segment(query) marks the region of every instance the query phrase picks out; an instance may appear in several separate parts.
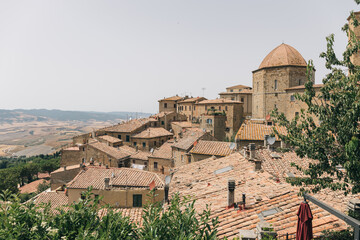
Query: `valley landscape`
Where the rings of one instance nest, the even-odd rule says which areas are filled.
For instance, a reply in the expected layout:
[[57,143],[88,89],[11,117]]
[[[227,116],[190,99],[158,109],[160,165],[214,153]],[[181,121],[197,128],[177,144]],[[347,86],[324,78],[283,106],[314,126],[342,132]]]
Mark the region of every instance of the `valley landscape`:
[[132,118],[149,116],[151,114],[128,112],[112,112],[110,113],[96,112],[66,111],[41,109],[27,110],[22,109],[10,110],[0,110],[0,157],[13,156],[33,156],[43,154],[50,154],[55,152],[66,146],[72,142],[72,137],[83,133],[90,132],[96,129],[115,124]]

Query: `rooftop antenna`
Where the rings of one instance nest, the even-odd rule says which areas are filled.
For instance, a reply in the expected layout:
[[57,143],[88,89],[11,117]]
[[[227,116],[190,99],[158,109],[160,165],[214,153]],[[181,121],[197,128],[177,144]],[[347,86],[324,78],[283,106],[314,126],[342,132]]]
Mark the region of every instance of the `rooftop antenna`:
[[203,96],[204,98],[204,93],[206,89],[206,88],[203,87],[202,90]]

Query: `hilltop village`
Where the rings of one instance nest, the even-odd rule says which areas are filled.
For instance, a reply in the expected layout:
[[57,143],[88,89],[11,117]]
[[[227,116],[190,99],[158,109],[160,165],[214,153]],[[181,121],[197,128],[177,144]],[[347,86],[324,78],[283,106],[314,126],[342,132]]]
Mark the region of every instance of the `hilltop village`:
[[[157,201],[166,203],[173,193],[180,193],[183,197],[189,195],[196,199],[195,208],[201,212],[210,203],[213,217],[219,217],[220,222],[218,236],[232,238],[247,235],[249,239],[266,231],[281,237],[295,235],[297,219],[296,212],[302,200],[298,195],[299,188],[290,185],[285,179],[303,176],[302,172],[292,166],[292,162],[306,168],[314,159],[300,158],[292,151],[277,151],[288,147],[274,133],[274,126],[281,134],[286,134],[286,129],[275,124],[269,115],[275,107],[290,120],[297,116],[305,106],[295,98],[295,94],[302,94],[305,90],[307,63],[300,53],[293,47],[283,43],[268,53],[258,67],[253,71],[252,86],[239,85],[226,87],[226,91],[219,93],[219,98],[209,100],[204,97],[180,96],[165,97],[158,100],[159,109],[158,113],[147,118],[134,119],[74,137],[72,145],[61,150],[61,168],[50,174],[51,190],[37,195],[33,200],[37,204],[50,202],[53,209],[78,200],[86,189],[91,186],[95,195],[101,195],[104,204],[109,204],[136,223],[141,225],[142,207],[149,201]],[[313,214],[313,230],[315,235],[324,230],[339,230],[348,228],[346,224],[316,205],[311,205]],[[344,197],[341,193],[329,190],[323,190],[313,196],[342,212],[348,208],[348,202],[359,196],[348,196]],[[150,199],[148,192],[154,188],[157,196]],[[323,85],[315,83],[314,88],[319,91]]]

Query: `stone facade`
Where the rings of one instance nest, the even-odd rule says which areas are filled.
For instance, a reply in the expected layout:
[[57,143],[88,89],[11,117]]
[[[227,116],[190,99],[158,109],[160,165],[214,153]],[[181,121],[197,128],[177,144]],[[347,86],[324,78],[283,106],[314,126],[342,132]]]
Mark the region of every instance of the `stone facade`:
[[244,115],[247,116],[251,116],[252,114],[252,88],[247,86],[241,85],[238,85],[226,88],[226,92],[219,93],[220,98],[229,100],[238,101],[243,103],[243,107]]
[[162,112],[177,112],[177,103],[182,100],[187,98],[189,97],[183,97],[185,98],[178,96],[172,96],[174,97],[170,97],[158,100],[159,104],[159,113]]
[[[241,125],[244,120],[243,107],[243,103],[229,100],[221,99],[216,99],[212,100],[206,100],[198,103],[199,112],[200,116],[205,115],[216,113],[224,113],[226,116],[226,127],[225,132],[226,138],[231,139],[237,132]],[[200,118],[199,121],[200,123]]]
[[51,181],[50,179],[51,190],[54,190],[65,185],[76,177],[76,175],[80,172],[82,167],[81,168],[80,164],[76,164],[76,165],[65,167],[58,169],[51,173],[50,175]]
[[61,157],[60,164],[61,167],[74,165],[79,164],[86,161],[86,145],[78,145],[80,146],[71,147],[63,149],[60,152]]
[[198,119],[200,115],[199,116],[199,112],[196,106],[197,103],[201,101],[206,100],[206,98],[202,97],[197,97],[195,98],[189,98],[178,103],[178,110],[177,108],[178,113],[181,113],[185,115],[186,116],[186,120],[190,122],[196,122],[196,119]]
[[148,170],[152,172],[155,172],[167,175],[171,174],[170,173],[170,169],[174,167],[173,164],[173,160],[171,159],[167,159],[156,157],[150,155],[148,158],[149,165]]
[[90,144],[87,145],[86,154],[86,161],[88,164],[91,160],[95,162],[100,163],[105,166],[106,164],[110,167],[130,167],[130,165],[129,158],[127,157],[119,159],[116,158],[103,151],[102,151],[95,147]]
[[[349,16],[347,20],[349,21],[349,30],[353,31],[355,35],[356,36],[358,41],[360,40],[360,26],[354,27],[353,22],[353,21]],[[350,57],[351,61],[354,65],[360,66],[360,53],[358,52]],[[354,12],[355,17],[359,22],[360,20],[360,12]],[[350,41],[350,35],[349,37],[349,43]]]
[[163,144],[170,139],[172,139],[172,136],[160,136],[162,137],[150,138],[139,138],[133,137],[131,138],[132,146],[135,147],[136,147],[140,150],[144,150],[148,151],[155,148],[159,147]]
[[222,141],[226,140],[226,116],[221,114],[219,115],[210,114],[206,114],[201,116],[200,127],[202,129],[209,133],[217,139],[217,140]]

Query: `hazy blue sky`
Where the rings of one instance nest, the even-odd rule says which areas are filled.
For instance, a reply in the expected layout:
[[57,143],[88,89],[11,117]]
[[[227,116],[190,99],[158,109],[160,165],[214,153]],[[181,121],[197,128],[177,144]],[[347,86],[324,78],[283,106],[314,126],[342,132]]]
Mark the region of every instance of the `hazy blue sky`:
[[320,82],[325,73],[324,62],[318,55],[326,48],[325,37],[331,33],[335,33],[337,53],[342,53],[346,45],[346,35],[340,30],[351,10],[359,10],[353,0],[251,0],[191,0],[163,0],[93,1],[87,0],[49,1],[26,1],[0,0],[0,108],[10,109],[17,108],[40,108],[74,110],[115,111],[133,111],[156,112],[158,108],[157,100],[166,96],[190,94],[194,96],[202,95],[202,88],[206,88],[205,97],[214,98],[227,87],[238,84],[252,85],[252,71],[258,67],[265,56],[275,47],[284,42],[296,48],[306,60],[313,59],[316,67],[316,82]]

